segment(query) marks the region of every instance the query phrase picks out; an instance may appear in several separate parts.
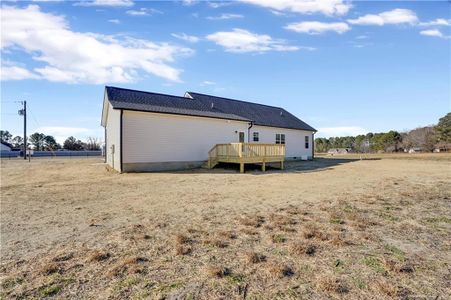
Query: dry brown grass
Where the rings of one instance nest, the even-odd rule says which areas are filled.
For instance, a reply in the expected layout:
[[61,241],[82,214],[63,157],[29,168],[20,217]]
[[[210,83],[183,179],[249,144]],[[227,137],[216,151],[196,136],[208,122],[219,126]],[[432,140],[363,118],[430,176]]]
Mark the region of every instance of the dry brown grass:
[[445,299],[451,292],[449,285],[449,256],[451,229],[451,216],[449,181],[450,160],[406,159],[390,159],[342,162],[323,161],[287,163],[287,171],[237,175],[234,171],[204,170],[177,173],[121,174],[106,172],[96,160],[55,159],[35,160],[26,164],[22,161],[2,161],[1,184],[1,237],[2,261],[0,267],[1,299],[55,298],[114,299],[287,299]]
[[324,275],[319,278],[318,283],[318,288],[329,293],[344,294],[349,292],[349,288],[347,283],[343,280],[332,275]]
[[295,255],[299,256],[304,255],[313,256],[317,252],[318,248],[315,244],[310,243],[298,242],[300,241],[296,242],[295,242],[290,245],[290,252]]
[[147,259],[142,257],[136,256],[130,256],[121,260],[112,267],[109,272],[109,276],[113,277],[117,276],[121,276],[125,274],[139,274],[144,272],[144,267],[141,265],[145,262],[147,262]]
[[229,269],[225,267],[219,266],[208,266],[205,270],[208,276],[211,277],[217,278],[221,278],[230,274],[231,273]]
[[246,262],[252,264],[254,264],[266,261],[266,256],[262,254],[254,252],[249,252],[245,254]]
[[97,250],[93,251],[88,260],[92,262],[96,261],[100,262],[101,261],[108,260],[106,259],[110,258],[110,253],[109,253],[105,251],[100,250]]
[[175,237],[175,242],[178,244],[185,244],[190,242],[190,238],[186,235],[182,234],[177,234]]
[[272,278],[280,278],[292,276],[294,275],[294,272],[291,266],[279,262],[273,261],[271,261],[267,263],[266,267],[267,271]]
[[61,273],[64,271],[60,264],[49,262],[47,263],[46,263],[40,268],[39,273],[45,275],[49,275],[55,273]]

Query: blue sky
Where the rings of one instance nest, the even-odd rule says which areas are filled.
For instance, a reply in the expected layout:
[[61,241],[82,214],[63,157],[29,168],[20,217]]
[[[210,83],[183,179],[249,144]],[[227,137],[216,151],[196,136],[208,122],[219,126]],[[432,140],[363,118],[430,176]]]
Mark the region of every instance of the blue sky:
[[247,0],[231,2],[196,1],[166,2],[119,0],[95,0],[91,1],[3,1],[1,9],[2,48],[1,69],[1,128],[16,134],[22,133],[22,119],[16,114],[21,105],[13,101],[27,100],[29,108],[29,132],[41,131],[55,136],[60,143],[70,134],[84,140],[87,136],[103,137],[100,119],[104,85],[111,85],[135,89],[181,95],[187,90],[283,107],[319,130],[317,136],[332,136],[385,131],[393,129],[400,131],[434,123],[450,110],[450,46],[451,4],[447,1],[345,1]]

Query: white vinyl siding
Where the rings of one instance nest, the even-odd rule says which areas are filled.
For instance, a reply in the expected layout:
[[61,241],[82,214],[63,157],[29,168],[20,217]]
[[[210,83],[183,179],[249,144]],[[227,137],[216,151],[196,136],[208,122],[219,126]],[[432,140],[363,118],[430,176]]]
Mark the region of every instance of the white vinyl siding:
[[279,138],[282,139],[280,135],[283,134],[286,148],[286,157],[289,158],[294,158],[292,157],[300,158],[304,156],[312,157],[312,146],[307,149],[305,147],[305,136],[311,137],[312,133],[311,131],[298,130],[273,127],[262,126],[254,125],[251,129],[259,132],[259,143],[269,143],[273,144],[276,142],[277,134],[279,134]]
[[[120,159],[120,110],[116,110],[112,108],[112,106],[108,103],[107,107],[106,126],[106,147],[105,152],[106,150],[107,163],[115,169],[121,172]],[[112,151],[114,147],[114,152]]]
[[123,163],[179,162],[192,161],[202,161],[208,159],[208,152],[215,144],[235,142],[239,142],[239,132],[245,132],[245,142],[247,139],[247,122],[227,120],[211,118],[142,112],[128,111],[124,110],[123,117]]

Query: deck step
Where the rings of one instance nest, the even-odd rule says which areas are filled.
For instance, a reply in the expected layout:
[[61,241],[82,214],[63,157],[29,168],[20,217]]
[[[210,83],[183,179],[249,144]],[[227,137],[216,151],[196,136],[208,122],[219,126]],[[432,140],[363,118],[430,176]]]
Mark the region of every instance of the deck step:
[[211,169],[215,167],[218,163],[218,161],[216,160],[212,160],[211,162],[211,166],[209,166],[209,162],[207,161],[202,164],[201,168],[207,169]]

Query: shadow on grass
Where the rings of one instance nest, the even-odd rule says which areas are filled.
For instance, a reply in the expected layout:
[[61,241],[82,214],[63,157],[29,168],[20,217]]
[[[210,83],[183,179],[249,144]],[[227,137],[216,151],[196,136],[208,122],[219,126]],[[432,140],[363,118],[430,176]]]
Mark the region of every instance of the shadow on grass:
[[[337,166],[358,161],[361,159],[345,158],[315,158],[314,160],[306,161],[286,161],[284,170],[280,170],[280,163],[267,163],[266,168],[266,172],[261,172],[261,164],[245,164],[245,173],[255,175],[261,175],[279,173],[305,173],[329,170]],[[219,163],[212,169],[197,169],[173,172],[170,173],[193,173],[200,174],[204,173],[213,174],[220,174],[239,173],[239,164],[231,163]],[[364,160],[380,160],[380,158],[372,158]]]

